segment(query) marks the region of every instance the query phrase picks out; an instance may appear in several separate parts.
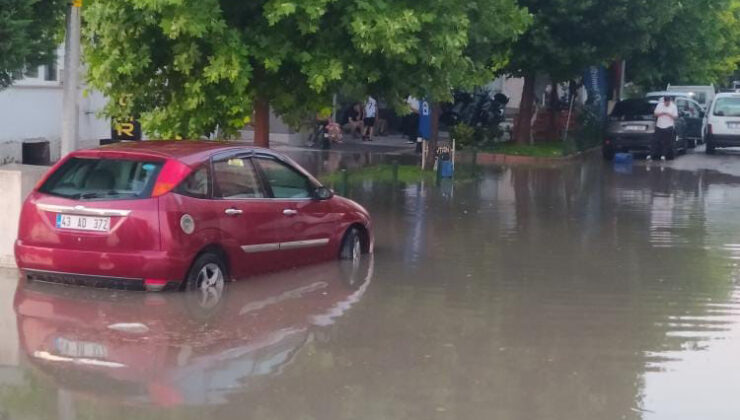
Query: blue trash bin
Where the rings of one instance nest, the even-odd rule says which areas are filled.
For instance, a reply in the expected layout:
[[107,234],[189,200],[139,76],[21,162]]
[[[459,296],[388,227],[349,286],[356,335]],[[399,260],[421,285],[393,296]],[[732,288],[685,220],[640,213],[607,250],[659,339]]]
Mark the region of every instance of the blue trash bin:
[[452,178],[454,173],[453,165],[451,160],[439,160],[438,165],[439,176],[442,178]]
[[614,156],[614,160],[613,160],[615,164],[621,164],[632,163],[633,161],[633,155],[630,153],[616,153]]

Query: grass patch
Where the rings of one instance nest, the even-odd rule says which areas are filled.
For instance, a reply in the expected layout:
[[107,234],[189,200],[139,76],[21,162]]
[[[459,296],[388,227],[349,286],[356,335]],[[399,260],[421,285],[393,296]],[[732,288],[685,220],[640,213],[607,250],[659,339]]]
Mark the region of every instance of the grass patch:
[[[368,180],[379,182],[394,182],[394,169],[392,164],[381,164],[354,170],[348,170],[347,175],[349,184],[357,183]],[[420,167],[415,165],[397,165],[398,170],[396,182],[405,183],[415,183],[423,180],[434,181],[437,175],[432,171],[422,171]],[[335,172],[318,177],[321,182],[327,184],[338,184],[343,182],[343,172]]]
[[563,143],[559,142],[545,142],[543,143],[537,143],[533,145],[522,145],[514,143],[502,143],[498,144],[491,149],[486,151],[500,154],[520,156],[541,157],[563,157]]

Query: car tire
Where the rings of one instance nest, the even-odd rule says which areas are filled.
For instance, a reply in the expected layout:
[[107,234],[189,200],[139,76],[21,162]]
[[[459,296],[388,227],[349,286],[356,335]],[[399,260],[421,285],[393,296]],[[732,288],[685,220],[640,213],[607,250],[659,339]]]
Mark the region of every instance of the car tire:
[[707,138],[706,141],[706,146],[705,150],[706,154],[711,155],[715,154],[715,147],[711,140],[711,138]]
[[340,259],[351,261],[359,261],[362,254],[362,241],[359,230],[356,228],[350,228],[346,233],[343,239],[340,251]]
[[190,301],[189,306],[193,307],[197,306],[199,310],[206,314],[218,308],[222,303],[226,290],[227,274],[223,260],[216,253],[206,252],[198,257],[191,266],[185,281],[185,289]]
[[602,155],[604,160],[609,161],[613,160],[615,155],[615,152],[613,148],[609,147],[603,147],[602,150]]
[[698,141],[695,139],[691,139],[693,140],[687,140],[687,148],[692,149],[696,148]]

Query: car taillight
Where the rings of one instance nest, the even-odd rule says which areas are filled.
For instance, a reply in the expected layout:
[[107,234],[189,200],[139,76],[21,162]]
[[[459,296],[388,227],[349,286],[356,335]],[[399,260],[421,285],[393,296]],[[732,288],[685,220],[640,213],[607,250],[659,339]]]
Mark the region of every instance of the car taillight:
[[708,124],[707,129],[708,130],[708,134],[710,134],[710,136],[713,132],[712,124]]
[[185,178],[192,172],[192,169],[186,165],[176,160],[168,160],[164,165],[161,170],[152,191],[152,197],[158,197],[167,193],[173,189]]
[[609,145],[611,144],[611,140],[609,139],[605,139],[604,142],[605,145]]

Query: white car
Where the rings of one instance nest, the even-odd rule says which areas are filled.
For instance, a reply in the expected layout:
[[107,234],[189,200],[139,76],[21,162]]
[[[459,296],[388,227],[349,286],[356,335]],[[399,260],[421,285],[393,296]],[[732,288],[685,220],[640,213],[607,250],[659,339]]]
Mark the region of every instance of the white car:
[[712,102],[716,95],[716,90],[714,85],[669,85],[665,89],[670,92],[682,92],[689,93],[692,99],[696,101],[706,110]]
[[718,93],[706,114],[704,135],[706,144],[706,154],[713,154],[716,148],[729,147],[740,147],[740,93]]

